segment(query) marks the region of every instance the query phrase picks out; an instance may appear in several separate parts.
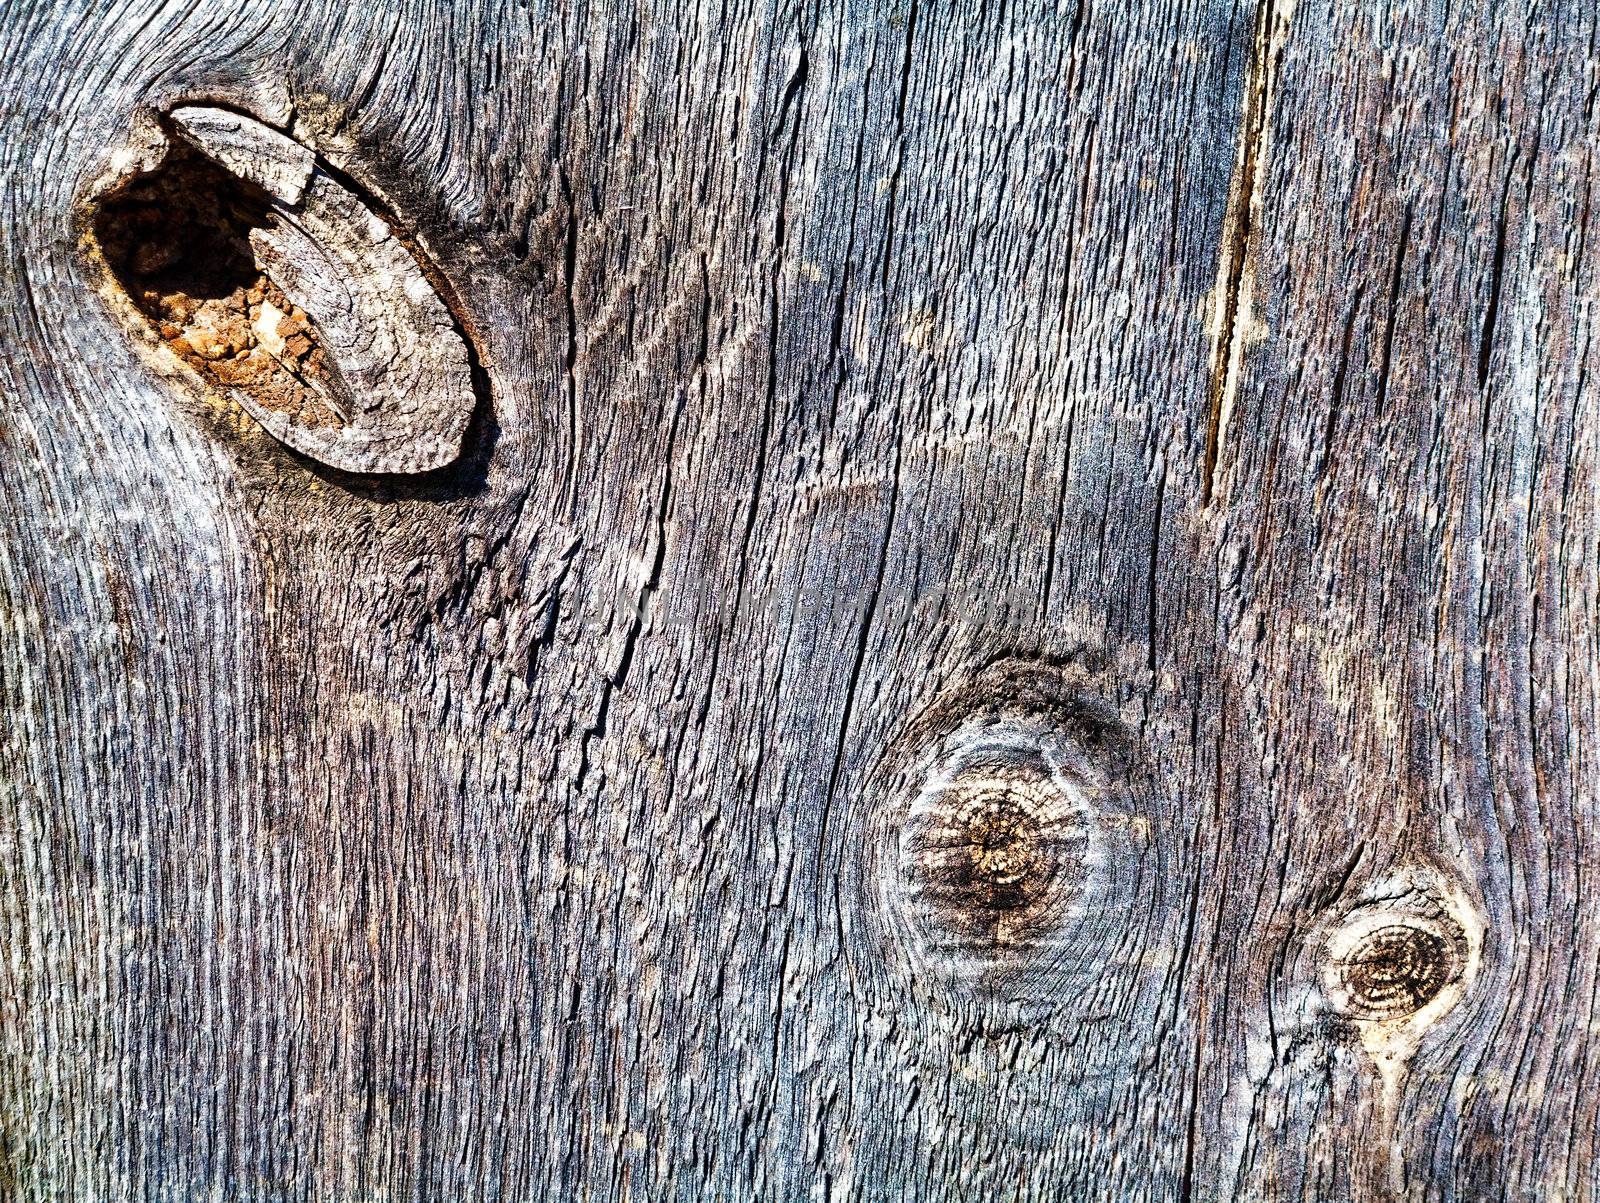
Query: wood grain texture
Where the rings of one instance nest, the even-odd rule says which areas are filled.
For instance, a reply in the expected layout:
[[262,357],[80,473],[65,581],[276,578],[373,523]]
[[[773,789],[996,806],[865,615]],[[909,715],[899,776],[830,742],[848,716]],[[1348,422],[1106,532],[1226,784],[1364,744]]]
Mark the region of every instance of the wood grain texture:
[[[1599,588],[1591,177],[1600,140],[1596,14],[1585,4],[841,3],[821,7],[227,3],[16,4],[0,12],[0,446],[0,691],[0,1194],[20,1200],[730,1199],[1589,1199],[1600,1197]],[[451,293],[481,361],[486,399],[453,465],[412,479],[350,476],[296,455],[129,334],[127,304],[92,248],[95,198],[148,152],[155,114],[189,102],[251,113],[287,131],[400,221]]]

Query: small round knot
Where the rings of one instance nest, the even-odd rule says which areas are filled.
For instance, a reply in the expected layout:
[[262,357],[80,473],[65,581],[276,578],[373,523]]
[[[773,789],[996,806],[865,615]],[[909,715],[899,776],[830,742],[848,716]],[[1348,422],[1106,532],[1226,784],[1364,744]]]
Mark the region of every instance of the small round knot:
[[1459,931],[1445,931],[1440,921],[1408,917],[1378,924],[1364,924],[1361,930],[1350,932],[1333,952],[1332,974],[1335,984],[1335,1002],[1351,1017],[1363,1020],[1393,1020],[1420,1012],[1462,974],[1464,941]]
[[989,752],[930,784],[907,819],[901,842],[902,878],[908,903],[936,944],[992,953],[1026,944],[1051,927],[1075,895],[1083,877],[1087,836],[1081,807],[1047,765],[1013,752]]

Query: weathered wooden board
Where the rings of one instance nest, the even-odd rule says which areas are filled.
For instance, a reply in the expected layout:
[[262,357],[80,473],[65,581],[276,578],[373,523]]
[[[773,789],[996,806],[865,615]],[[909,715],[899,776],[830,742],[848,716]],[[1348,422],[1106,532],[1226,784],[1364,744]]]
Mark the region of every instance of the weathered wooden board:
[[[822,7],[221,3],[15,4],[0,10],[0,452],[0,775],[0,1194],[13,1199],[1587,1199],[1600,1197],[1600,592],[1591,181],[1600,144],[1598,18],[1590,4],[846,3]],[[392,227],[471,345],[477,412],[456,462],[424,474],[352,476],[289,450],[153,333],[95,235],[107,195],[154,162],[163,116],[180,103],[225,108],[282,131]]]

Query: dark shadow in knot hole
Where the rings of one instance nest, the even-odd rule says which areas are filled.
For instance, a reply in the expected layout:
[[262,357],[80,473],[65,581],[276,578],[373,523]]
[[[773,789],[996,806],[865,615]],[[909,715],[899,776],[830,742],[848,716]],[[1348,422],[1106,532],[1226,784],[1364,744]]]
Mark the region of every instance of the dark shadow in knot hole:
[[248,231],[268,223],[269,198],[181,143],[174,143],[156,171],[134,177],[101,200],[95,216],[94,232],[113,272],[143,313],[154,320],[163,316],[163,300],[184,297],[196,302],[227,297],[258,282],[261,275],[248,240]]
[[306,426],[341,426],[347,416],[339,409],[333,367],[324,354],[314,323],[259,269],[248,233],[271,222],[269,197],[174,138],[161,165],[153,172],[134,177],[99,201],[93,230],[112,273],[164,343],[218,391],[244,390],[266,408],[285,412]]

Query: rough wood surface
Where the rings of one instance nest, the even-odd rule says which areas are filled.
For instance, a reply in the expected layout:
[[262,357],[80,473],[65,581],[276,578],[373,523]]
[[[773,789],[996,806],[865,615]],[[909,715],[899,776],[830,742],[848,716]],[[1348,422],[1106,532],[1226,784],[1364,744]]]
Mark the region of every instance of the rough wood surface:
[[[1600,447],[1591,198],[1600,128],[1596,11],[1585,3],[883,3],[798,7],[223,3],[14,4],[0,12],[0,524],[0,1194],[20,1200],[663,1199],[1582,1200],[1600,1197],[1600,663]],[[133,325],[129,293],[96,249],[108,188],[153,164],[162,114],[187,103],[253,116],[313,150],[342,188],[393,214],[477,349],[482,403],[451,466],[412,478],[347,475],[295,454]],[[275,292],[245,280],[231,315],[286,314]]]

